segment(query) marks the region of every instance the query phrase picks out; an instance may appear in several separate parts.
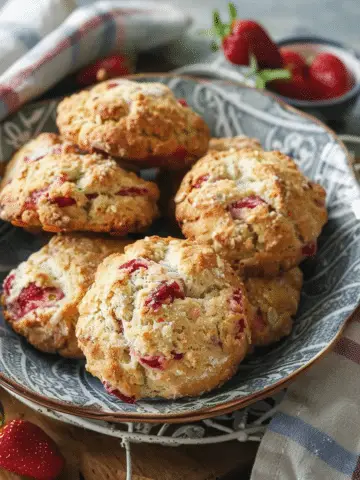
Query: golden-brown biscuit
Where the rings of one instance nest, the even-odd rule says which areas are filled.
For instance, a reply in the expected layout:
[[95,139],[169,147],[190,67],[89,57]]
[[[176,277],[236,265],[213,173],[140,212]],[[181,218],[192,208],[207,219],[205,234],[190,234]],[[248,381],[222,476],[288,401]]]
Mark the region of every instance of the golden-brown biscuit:
[[288,270],[308,256],[314,255],[316,251],[316,241],[327,218],[324,189],[304,176],[291,158],[278,152],[267,152],[260,150],[248,149],[221,152],[211,151],[197,163],[186,175],[175,198],[177,219],[184,235],[188,238],[213,246],[216,251],[230,261],[235,269],[248,275],[275,275],[279,272]]
[[0,195],[0,218],[21,227],[40,227],[45,230],[54,232],[65,231],[87,231],[108,232],[120,235],[145,230],[158,215],[157,201],[159,196],[158,187],[152,182],[145,181],[132,172],[125,171],[112,159],[96,153],[86,154],[76,146],[67,142],[62,142],[57,135],[44,133],[24,146],[9,163]]
[[161,83],[143,83],[120,79],[113,79],[97,85],[89,90],[82,91],[64,99],[58,107],[57,125],[64,138],[75,143],[85,150],[105,152],[119,158],[143,167],[156,166],[178,169],[192,163],[207,152],[209,140],[209,130],[204,120],[185,103],[177,100],[170,89]]
[[105,257],[115,252],[122,252],[125,245],[130,242],[123,240],[106,240],[95,237],[88,237],[77,235],[60,235],[53,237],[47,245],[29,257],[27,261],[21,263],[16,269],[12,270],[4,281],[2,301],[4,309],[4,316],[16,332],[24,336],[33,346],[45,352],[58,353],[66,357],[81,357],[82,353],[78,347],[75,335],[75,327],[78,317],[78,305],[93,280],[97,266]]
[[[175,203],[174,199],[177,192],[185,175],[190,170],[190,165],[188,168],[175,171],[161,171],[158,178],[158,182],[160,189],[160,208],[162,213],[170,219],[175,221]],[[240,135],[234,137],[212,138],[209,144],[209,150],[222,151],[229,151],[233,149],[246,148],[262,149],[261,145],[257,139]]]
[[171,238],[148,237],[127,247],[123,255],[117,254],[111,255],[99,266],[94,283],[81,303],[76,332],[80,346],[87,360],[87,370],[103,382],[108,391],[127,401],[148,397],[176,398],[183,396],[195,396],[219,386],[232,376],[247,352],[250,339],[248,323],[252,310],[246,298],[244,286],[229,265],[209,247],[188,241]]
[[244,135],[239,135],[234,137],[212,138],[209,143],[209,150],[222,151],[229,151],[234,149],[236,150],[245,148],[262,149],[262,147],[259,140],[255,138],[248,137]]
[[303,277],[300,269],[296,267],[274,278],[267,278],[255,277],[249,278],[244,282],[246,289],[248,298],[254,309],[254,315],[251,324],[251,333],[252,345],[257,346],[269,345],[290,334],[293,322],[292,317],[296,314],[299,303]]

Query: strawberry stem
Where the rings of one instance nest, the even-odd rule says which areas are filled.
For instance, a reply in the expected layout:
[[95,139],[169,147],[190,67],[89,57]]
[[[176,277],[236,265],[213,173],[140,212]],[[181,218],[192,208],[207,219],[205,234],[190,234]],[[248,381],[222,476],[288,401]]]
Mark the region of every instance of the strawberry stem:
[[237,15],[237,10],[235,5],[231,2],[228,5],[229,14],[230,18],[230,23],[232,23],[235,19],[236,21]]
[[261,78],[261,83],[263,86],[257,88],[263,88],[265,87],[267,83],[276,80],[290,80],[292,76],[290,71],[285,69],[265,69],[260,71],[259,70],[257,78]]
[[213,9],[213,30],[216,36],[220,37],[221,41],[222,40],[231,33],[231,24],[227,24],[222,22],[221,19],[219,12],[216,8],[214,11]]
[[250,58],[250,68],[249,73],[245,76],[248,77],[255,76],[255,84],[256,88],[263,89],[265,88],[267,83],[271,81],[278,80],[289,80],[293,77],[290,71],[286,69],[270,69],[258,70],[258,63],[256,57],[251,52],[249,56]]
[[214,10],[213,13],[213,27],[216,34],[218,36],[222,39],[224,36],[224,27],[221,21],[220,15],[218,10]]

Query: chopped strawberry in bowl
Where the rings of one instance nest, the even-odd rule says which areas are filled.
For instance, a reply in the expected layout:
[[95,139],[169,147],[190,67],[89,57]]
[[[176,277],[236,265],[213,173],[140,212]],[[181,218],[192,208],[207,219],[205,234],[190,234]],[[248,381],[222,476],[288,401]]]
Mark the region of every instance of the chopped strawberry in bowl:
[[281,99],[294,106],[310,113],[324,120],[337,120],[354,106],[360,93],[360,58],[352,49],[348,48],[337,42],[317,37],[293,37],[279,42],[278,44],[283,61],[283,67],[291,72],[291,80],[278,80],[267,83],[266,88],[279,95]]
[[309,112],[325,120],[337,120],[348,110],[354,106],[356,100],[360,93],[360,57],[352,50],[336,42],[316,37],[295,37],[276,43],[264,25],[259,24],[256,20],[240,18],[234,3],[228,3],[228,18],[224,20],[217,9],[213,11],[213,25],[210,31],[214,39],[212,44],[213,50],[221,50],[226,60],[231,64],[242,67],[250,67],[244,77],[250,79],[249,83],[261,89],[265,88],[275,93],[288,103],[301,109]]

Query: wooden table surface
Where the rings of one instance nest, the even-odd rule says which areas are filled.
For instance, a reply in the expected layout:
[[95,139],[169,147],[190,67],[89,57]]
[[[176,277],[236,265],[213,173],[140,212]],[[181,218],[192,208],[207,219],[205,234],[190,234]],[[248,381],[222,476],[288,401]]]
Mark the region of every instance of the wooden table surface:
[[[146,444],[132,444],[131,448],[133,471],[133,480],[213,480],[217,479],[232,480],[248,480],[257,449],[257,444],[252,442],[244,443],[233,441],[227,443],[203,446],[166,447]],[[53,420],[38,413],[21,403],[0,387],[0,401],[3,403],[7,420],[14,418],[23,418],[35,423],[45,430],[55,441],[66,459],[66,468],[58,480],[126,480],[126,468],[125,451],[121,446],[118,439]],[[0,470],[0,480],[18,480],[23,477]]]

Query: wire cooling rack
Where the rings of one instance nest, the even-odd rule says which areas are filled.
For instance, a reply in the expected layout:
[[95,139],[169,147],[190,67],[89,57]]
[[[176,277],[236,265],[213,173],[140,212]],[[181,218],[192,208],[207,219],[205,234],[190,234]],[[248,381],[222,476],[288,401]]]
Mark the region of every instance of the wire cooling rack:
[[34,410],[51,418],[73,425],[91,430],[110,436],[119,438],[121,446],[126,450],[126,480],[132,480],[132,474],[131,443],[149,443],[175,447],[183,445],[202,445],[227,442],[235,440],[241,442],[260,442],[269,422],[276,412],[285,392],[281,391],[275,395],[245,408],[231,413],[192,423],[178,424],[158,424],[138,422],[134,423],[127,422],[115,423],[93,420],[61,413],[36,404],[8,390],[10,394]]

